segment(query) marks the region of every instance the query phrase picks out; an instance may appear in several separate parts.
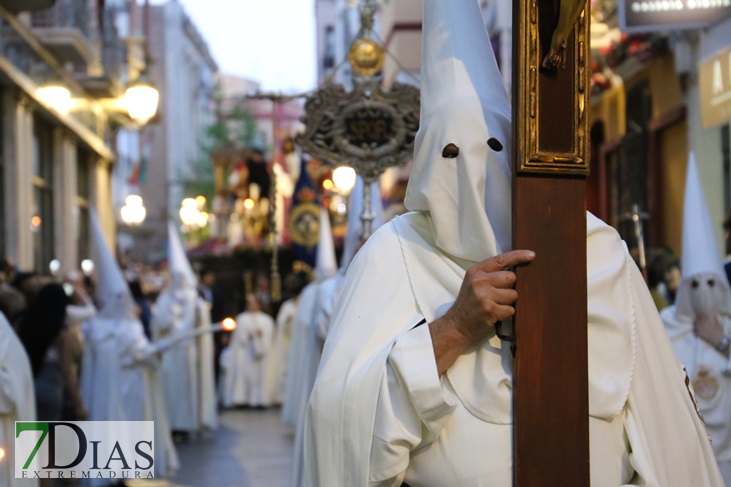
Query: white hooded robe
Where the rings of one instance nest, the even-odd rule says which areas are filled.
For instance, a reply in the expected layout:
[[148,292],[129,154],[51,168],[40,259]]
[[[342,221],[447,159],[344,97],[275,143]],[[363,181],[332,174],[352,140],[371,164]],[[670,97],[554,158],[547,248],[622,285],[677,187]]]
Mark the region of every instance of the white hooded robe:
[[15,459],[14,452],[15,430],[15,421],[35,421],[35,402],[32,371],[29,360],[23,346],[3,314],[0,312],[0,447],[3,451],[5,457],[0,459],[0,487],[36,487],[39,483],[35,479],[15,479]]
[[[426,487],[446,485],[504,487],[512,486],[512,453],[511,380],[509,347],[494,336],[463,354],[442,378],[438,376],[428,326],[416,326],[424,319],[430,322],[448,310],[455,298],[465,272],[443,253],[430,251],[432,223],[425,213],[414,213],[398,218],[375,233],[351,265],[324,352],[321,367],[308,410],[305,453],[306,485],[311,487],[362,486],[398,486],[403,482]],[[646,286],[615,231],[591,216],[588,224],[591,472],[593,486],[717,486],[721,483],[708,438],[685,383],[684,373],[673,353]],[[417,286],[429,276],[432,287]],[[404,277],[383,279],[384,275]]]
[[[421,123],[415,142],[414,164],[405,202],[411,212],[378,229],[350,265],[331,324],[305,422],[305,476],[308,487],[400,486],[403,481],[413,486],[512,487],[512,358],[508,345],[494,335],[466,349],[441,378],[438,373],[428,324],[444,315],[454,303],[468,269],[511,248],[511,109],[476,0],[424,0]],[[616,232],[589,214],[587,218],[587,254],[591,476],[592,487],[643,486],[722,486],[708,438],[647,288]]]

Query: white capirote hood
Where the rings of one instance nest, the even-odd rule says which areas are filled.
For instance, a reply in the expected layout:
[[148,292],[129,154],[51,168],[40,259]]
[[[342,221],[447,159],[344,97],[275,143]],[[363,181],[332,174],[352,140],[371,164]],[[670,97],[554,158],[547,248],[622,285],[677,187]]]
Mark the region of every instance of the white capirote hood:
[[172,280],[172,284],[177,288],[197,288],[197,280],[193,269],[187,256],[175,225],[173,222],[168,222],[168,258],[169,270]]
[[691,151],[688,162],[686,180],[683,220],[682,255],[682,271],[683,279],[679,287],[676,302],[676,315],[685,319],[680,321],[687,326],[700,314],[714,315],[719,313],[731,314],[731,294],[723,266],[723,261],[716,239],[714,229],[694,155]]
[[[415,141],[414,167],[409,182],[405,204],[410,211],[422,210],[430,212],[436,231],[436,245],[452,256],[474,262],[480,261],[509,249],[511,245],[511,107],[476,0],[424,0],[421,106],[421,125]],[[460,150],[455,158],[443,157],[444,147],[454,143]]]
[[107,243],[100,225],[95,209],[91,208],[90,213],[94,266],[96,276],[95,287],[95,294],[100,318],[117,319],[129,318],[136,319],[136,306],[127,283],[110,248]]

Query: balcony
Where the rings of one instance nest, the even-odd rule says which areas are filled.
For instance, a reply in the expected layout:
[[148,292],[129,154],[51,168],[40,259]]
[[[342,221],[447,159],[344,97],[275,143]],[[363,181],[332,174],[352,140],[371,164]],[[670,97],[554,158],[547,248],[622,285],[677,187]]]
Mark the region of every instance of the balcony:
[[104,12],[104,21],[103,28],[100,34],[101,46],[101,64],[94,70],[90,69],[85,75],[77,75],[78,80],[89,94],[98,98],[115,98],[121,94],[123,90],[122,80],[123,76],[122,72],[125,59],[125,47],[124,42],[120,37],[114,22],[114,12],[108,8]]
[[73,0],[58,0],[52,7],[44,10],[36,11],[31,14],[31,26],[34,32],[39,38],[44,46],[61,61],[79,65],[85,65],[93,62],[94,56],[90,40],[90,36],[92,17],[89,2]]
[[25,11],[32,11],[46,9],[51,7],[55,4],[56,0],[0,0],[0,5],[12,13],[16,14]]

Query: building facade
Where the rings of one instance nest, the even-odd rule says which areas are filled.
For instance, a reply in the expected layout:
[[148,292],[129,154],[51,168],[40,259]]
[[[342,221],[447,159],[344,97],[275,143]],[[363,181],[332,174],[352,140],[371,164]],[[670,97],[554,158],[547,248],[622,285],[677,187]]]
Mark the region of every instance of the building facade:
[[164,259],[166,255],[167,223],[169,219],[179,221],[178,213],[182,200],[187,196],[185,189],[188,182],[195,180],[197,170],[209,159],[203,148],[205,130],[215,122],[215,74],[218,68],[203,37],[178,1],[171,0],[163,4],[150,6],[149,15],[149,52],[151,59],[150,73],[161,94],[157,118],[140,132],[138,140],[126,140],[132,156],[127,171],[121,172],[115,180],[118,190],[115,204],[121,205],[128,194],[138,192],[143,199],[147,212],[145,221],[138,227],[121,227],[119,244],[135,260],[148,262]]
[[104,101],[119,98],[123,93],[124,81],[121,75],[125,70],[125,46],[114,22],[110,1],[39,0],[29,1],[8,0],[0,2],[0,210],[0,254],[15,262],[19,269],[48,272],[51,261],[58,260],[58,272],[78,268],[81,261],[90,257],[89,214],[91,208],[95,208],[110,243],[115,239],[115,212],[112,202],[111,175],[116,159],[114,148],[117,130],[131,120],[107,108]]

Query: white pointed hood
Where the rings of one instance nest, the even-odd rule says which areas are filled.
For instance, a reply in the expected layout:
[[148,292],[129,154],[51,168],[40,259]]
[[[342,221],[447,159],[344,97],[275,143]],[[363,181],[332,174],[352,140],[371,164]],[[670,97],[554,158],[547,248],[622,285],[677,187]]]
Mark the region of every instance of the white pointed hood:
[[114,320],[127,318],[136,319],[136,306],[127,283],[105,238],[95,210],[91,208],[90,213],[94,267],[96,276],[95,287],[95,295],[99,312],[97,316]]
[[338,269],[334,246],[333,238],[328,211],[321,207],[319,236],[319,240],[316,257],[316,264],[315,273],[317,282],[321,282],[335,275]]
[[[477,0],[423,0],[423,50],[421,80],[421,125],[415,141],[414,167],[409,182],[405,204],[408,209],[429,211],[436,232],[436,245],[453,256],[475,262],[508,250],[511,244],[511,108],[483,22]],[[443,150],[450,143],[460,148],[456,158],[443,158]]]
[[[340,266],[340,272],[344,273],[355,255],[358,251],[362,242],[362,237],[363,223],[361,219],[361,215],[363,210],[364,192],[364,182],[361,176],[358,174],[355,186],[352,191],[349,200],[347,229]],[[371,226],[374,233],[384,222],[380,185],[377,181],[371,184],[371,208],[375,216]]]
[[197,288],[197,280],[194,272],[183,246],[175,225],[173,222],[168,222],[168,262],[172,283],[177,288]]
[[682,318],[677,322],[668,324],[671,335],[678,332],[674,327],[688,327],[700,315],[731,314],[731,295],[723,266],[723,260],[716,241],[714,228],[700,179],[694,155],[692,152],[689,157],[686,180],[683,222],[682,257],[682,280],[678,290],[676,302],[676,316]]

